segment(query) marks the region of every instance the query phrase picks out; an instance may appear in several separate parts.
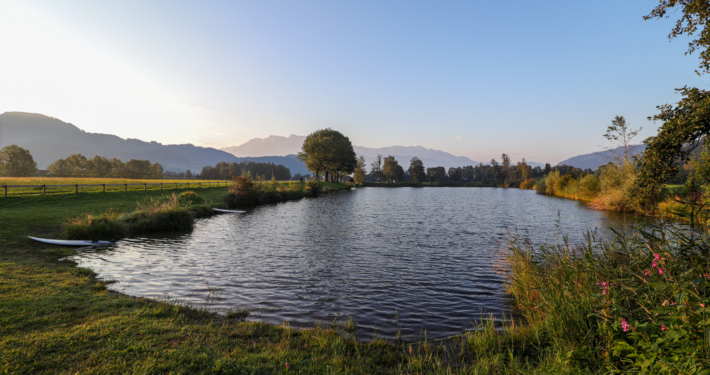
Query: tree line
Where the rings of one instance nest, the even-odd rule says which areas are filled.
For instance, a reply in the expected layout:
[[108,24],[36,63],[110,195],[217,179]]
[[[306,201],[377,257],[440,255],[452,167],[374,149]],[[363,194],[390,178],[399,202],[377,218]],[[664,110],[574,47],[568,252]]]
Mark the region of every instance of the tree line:
[[223,162],[217,163],[214,167],[208,166],[204,166],[199,177],[203,179],[226,180],[230,180],[234,177],[245,175],[250,175],[256,178],[260,176],[266,179],[274,178],[277,180],[291,180],[291,170],[283,165],[277,165],[273,163],[245,161],[240,163],[229,163]]
[[536,179],[555,171],[564,174],[571,173],[577,175],[585,173],[593,173],[592,169],[584,171],[581,169],[566,165],[552,167],[548,162],[543,169],[541,166],[531,167],[524,158],[519,162],[513,164],[510,157],[506,154],[502,154],[500,163],[494,158],[486,165],[482,164],[459,167],[451,167],[447,169],[442,166],[432,167],[425,167],[421,159],[416,156],[412,158],[408,169],[404,170],[394,156],[381,157],[383,155],[377,155],[371,164],[369,175],[365,169],[364,157],[359,157],[355,175],[355,181],[361,183],[367,181],[376,182],[399,183],[404,182],[415,183],[430,182],[434,183],[455,182],[489,182],[498,184]]
[[98,155],[88,159],[84,156],[80,154],[73,154],[65,159],[59,159],[48,166],[48,168],[51,174],[61,177],[105,177],[137,179],[148,178],[161,178],[164,171],[162,165],[158,163],[152,163],[147,160],[132,159],[125,163],[117,158],[110,159]]

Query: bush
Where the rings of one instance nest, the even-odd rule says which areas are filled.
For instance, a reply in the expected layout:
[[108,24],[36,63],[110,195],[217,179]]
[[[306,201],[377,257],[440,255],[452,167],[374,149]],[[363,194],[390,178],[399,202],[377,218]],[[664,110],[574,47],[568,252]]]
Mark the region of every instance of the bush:
[[193,191],[185,191],[187,192],[180,193],[178,197],[178,201],[183,205],[204,204],[205,202],[204,198],[200,197],[198,194]]
[[520,185],[520,189],[524,189],[528,190],[535,189],[536,183],[535,179],[531,178],[527,179],[525,179]]
[[556,195],[556,191],[555,189],[557,185],[557,183],[560,178],[559,171],[555,171],[553,172],[548,174],[545,183],[546,189],[545,193],[549,195]]
[[623,211],[633,211],[644,212],[643,207],[643,203],[633,195],[633,189],[636,176],[636,167],[632,164],[628,163],[624,165],[610,164],[600,167],[599,180],[600,191],[598,197],[589,206],[599,209]]
[[122,216],[121,219],[128,224],[132,233],[144,233],[183,230],[191,229],[194,221],[189,209],[181,203],[179,196],[174,194],[163,201],[151,199],[150,202],[144,205],[139,205],[138,209],[132,213]]
[[567,174],[556,180],[554,185],[554,189],[558,194],[563,192],[570,185],[575,181],[574,177],[570,174]]
[[535,190],[540,194],[546,194],[547,189],[546,184],[547,176],[543,176],[543,177],[538,178],[535,183]]
[[580,199],[590,200],[594,199],[599,195],[600,189],[599,180],[593,174],[589,174],[582,177],[578,180],[577,187],[578,195]]

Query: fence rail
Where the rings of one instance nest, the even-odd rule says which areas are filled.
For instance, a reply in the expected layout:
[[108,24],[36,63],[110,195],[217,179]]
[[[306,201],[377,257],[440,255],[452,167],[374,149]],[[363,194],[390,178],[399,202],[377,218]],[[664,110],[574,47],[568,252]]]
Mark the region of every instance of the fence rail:
[[102,192],[106,192],[106,187],[117,186],[124,187],[124,191],[128,191],[128,186],[143,186],[145,191],[150,186],[160,186],[160,190],[164,190],[164,185],[170,187],[178,188],[178,185],[186,185],[189,189],[191,184],[197,188],[217,186],[215,187],[223,186],[227,186],[234,183],[230,181],[226,182],[204,182],[188,183],[190,182],[182,183],[178,182],[160,183],[139,183],[131,184],[127,183],[119,184],[79,184],[57,185],[41,184],[43,185],[0,185],[3,189],[3,197],[8,197],[8,190],[12,188],[29,188],[42,189],[42,195],[46,195],[47,188],[58,187],[72,187],[75,189],[75,193],[79,193],[81,187],[102,187]]

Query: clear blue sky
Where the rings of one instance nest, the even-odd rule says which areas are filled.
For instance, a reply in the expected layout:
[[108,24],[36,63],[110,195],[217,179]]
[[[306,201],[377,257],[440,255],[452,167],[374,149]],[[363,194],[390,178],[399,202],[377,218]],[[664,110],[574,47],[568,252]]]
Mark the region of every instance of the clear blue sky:
[[688,39],[667,40],[673,20],[642,21],[658,1],[261,1],[3,1],[0,6],[0,111],[38,112],[70,122],[85,130],[166,143],[188,143],[216,147],[235,146],[257,136],[304,134],[328,126],[347,134],[355,144],[370,147],[423,145],[486,162],[504,152],[531,161],[556,163],[571,156],[600,150],[607,143],[602,135],[615,115],[624,115],[632,126],[644,126],[643,138],[655,134],[658,125],[646,120],[660,104],[676,102],[679,98],[674,89],[686,85],[706,88],[707,77],[696,76],[697,55],[684,56]]

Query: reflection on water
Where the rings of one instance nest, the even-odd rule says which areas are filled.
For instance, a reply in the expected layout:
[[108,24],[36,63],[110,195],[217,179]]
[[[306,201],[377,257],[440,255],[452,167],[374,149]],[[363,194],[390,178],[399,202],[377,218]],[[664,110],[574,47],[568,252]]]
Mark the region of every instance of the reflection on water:
[[360,337],[394,337],[396,333],[395,310],[399,312],[403,338],[413,340],[425,331],[430,339],[455,335],[490,314],[499,317],[510,315],[503,292],[505,248],[508,230],[528,230],[534,242],[554,240],[555,233],[568,233],[572,241],[581,241],[584,230],[619,225],[621,218],[586,208],[578,202],[540,195],[516,189],[472,188],[364,188],[321,197],[257,208],[243,215],[222,215],[199,220],[192,232],[122,240],[111,247],[84,251],[71,258],[83,266],[95,270],[102,278],[119,281],[108,288],[132,295],[175,299],[219,309],[244,307],[264,310],[250,318],[279,324],[286,320],[295,326],[311,326],[317,321],[340,319],[350,316],[358,323]]

